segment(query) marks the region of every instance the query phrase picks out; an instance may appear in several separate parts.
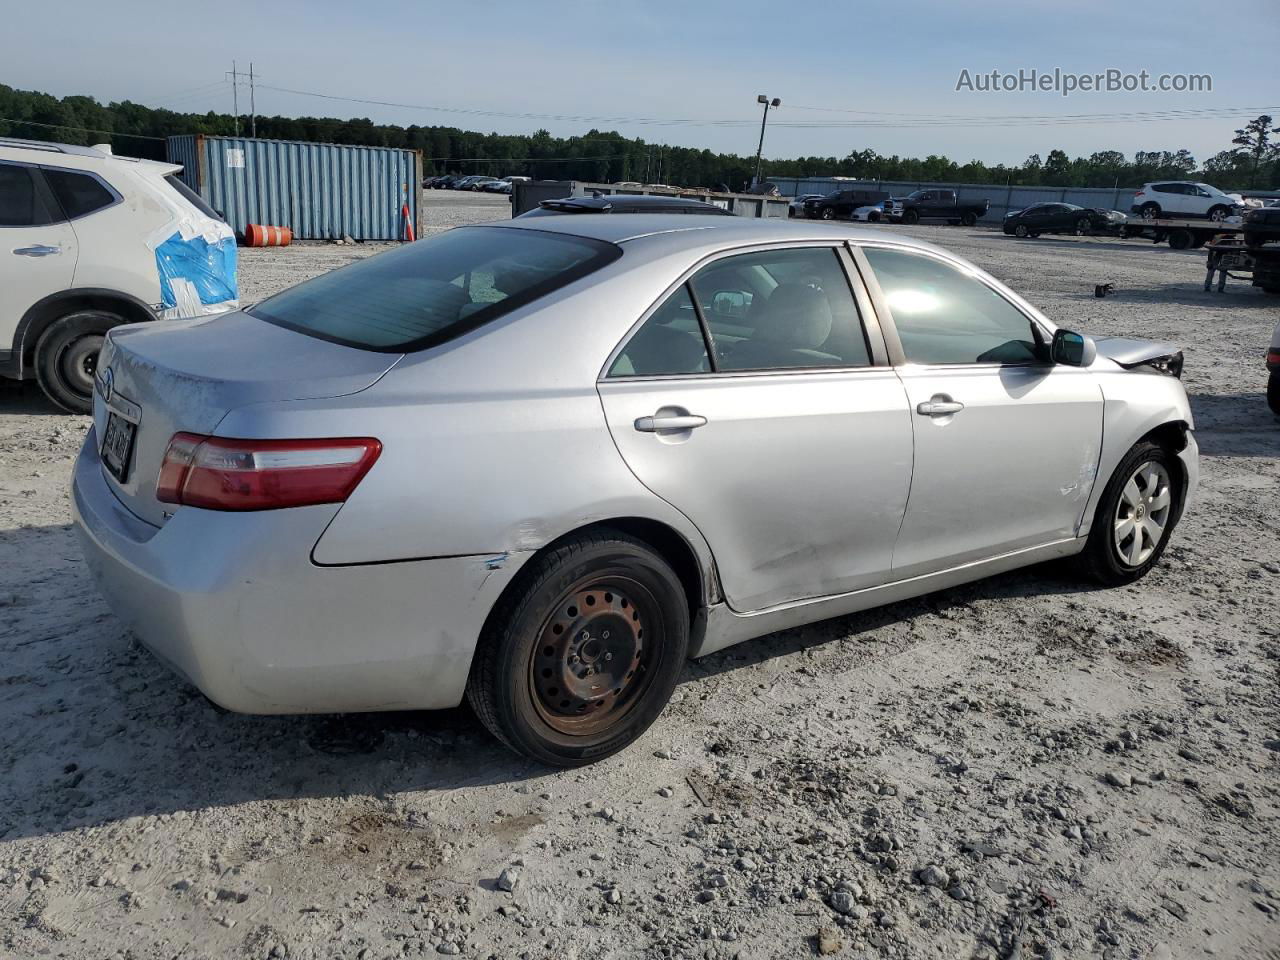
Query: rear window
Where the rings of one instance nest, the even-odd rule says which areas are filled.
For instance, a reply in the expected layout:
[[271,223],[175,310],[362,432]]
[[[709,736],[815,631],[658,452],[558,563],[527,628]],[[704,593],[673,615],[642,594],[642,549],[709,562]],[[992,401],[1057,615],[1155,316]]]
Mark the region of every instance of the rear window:
[[171,174],[164,177],[165,181],[186,200],[207,217],[224,222],[225,218],[205,202],[203,198],[189,187],[177,174]]
[[247,312],[268,322],[333,342],[368,350],[400,352],[424,349],[448,341],[601,268],[622,255],[619,247],[597,240],[542,231],[495,227],[463,227],[430,237],[307,281],[254,306]]
[[45,179],[61,207],[67,219],[72,220],[89,214],[110,205],[115,202],[117,196],[99,180],[90,174],[49,168],[44,168]]

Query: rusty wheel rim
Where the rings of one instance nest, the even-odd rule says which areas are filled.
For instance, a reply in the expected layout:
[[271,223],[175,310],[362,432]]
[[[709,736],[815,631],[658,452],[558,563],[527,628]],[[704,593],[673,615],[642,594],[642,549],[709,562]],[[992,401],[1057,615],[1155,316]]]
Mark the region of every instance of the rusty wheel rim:
[[578,736],[593,735],[617,722],[640,701],[649,684],[660,639],[656,603],[647,589],[632,579],[598,576],[569,589],[561,596],[542,625],[530,665],[530,679],[535,707],[545,723],[560,733]]

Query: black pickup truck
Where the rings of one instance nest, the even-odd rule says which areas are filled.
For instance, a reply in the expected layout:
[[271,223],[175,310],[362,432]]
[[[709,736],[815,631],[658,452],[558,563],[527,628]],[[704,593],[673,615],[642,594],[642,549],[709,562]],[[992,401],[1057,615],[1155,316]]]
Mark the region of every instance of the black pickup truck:
[[884,214],[889,221],[913,224],[923,219],[944,219],[953,224],[973,225],[989,210],[989,201],[958,201],[954,190],[931,188],[916,191],[903,198],[891,198],[885,203]]
[[850,219],[857,208],[876,204],[887,199],[887,193],[868,189],[844,189],[827,195],[806,200],[803,207],[804,215],[809,218],[831,219]]

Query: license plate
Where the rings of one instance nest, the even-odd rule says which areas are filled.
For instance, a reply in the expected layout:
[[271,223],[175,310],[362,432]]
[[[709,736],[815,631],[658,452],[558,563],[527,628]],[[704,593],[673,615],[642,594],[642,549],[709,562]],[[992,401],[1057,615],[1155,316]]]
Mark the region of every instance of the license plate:
[[127,475],[136,432],[136,424],[115,413],[109,413],[101,450],[102,461],[113,476],[121,483],[125,483]]

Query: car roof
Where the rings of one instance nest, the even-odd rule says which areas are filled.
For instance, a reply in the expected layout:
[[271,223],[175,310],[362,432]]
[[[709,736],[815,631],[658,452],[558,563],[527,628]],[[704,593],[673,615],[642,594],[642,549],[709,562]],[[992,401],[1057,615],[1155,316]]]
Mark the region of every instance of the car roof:
[[181,165],[139,158],[117,155],[99,146],[88,146],[4,137],[0,137],[0,157],[29,163],[80,169],[108,169],[114,164],[125,163],[161,176],[180,171]]
[[897,233],[888,236],[884,230],[852,227],[848,224],[811,220],[741,217],[691,217],[681,214],[645,214],[594,217],[573,215],[522,218],[483,224],[487,227],[536,230],[584,237],[618,244],[647,239],[670,245],[674,249],[683,247],[694,248],[708,243],[708,230],[716,230],[716,238],[726,246],[783,241],[815,241],[846,240],[861,242],[884,241],[936,251],[937,246]]

